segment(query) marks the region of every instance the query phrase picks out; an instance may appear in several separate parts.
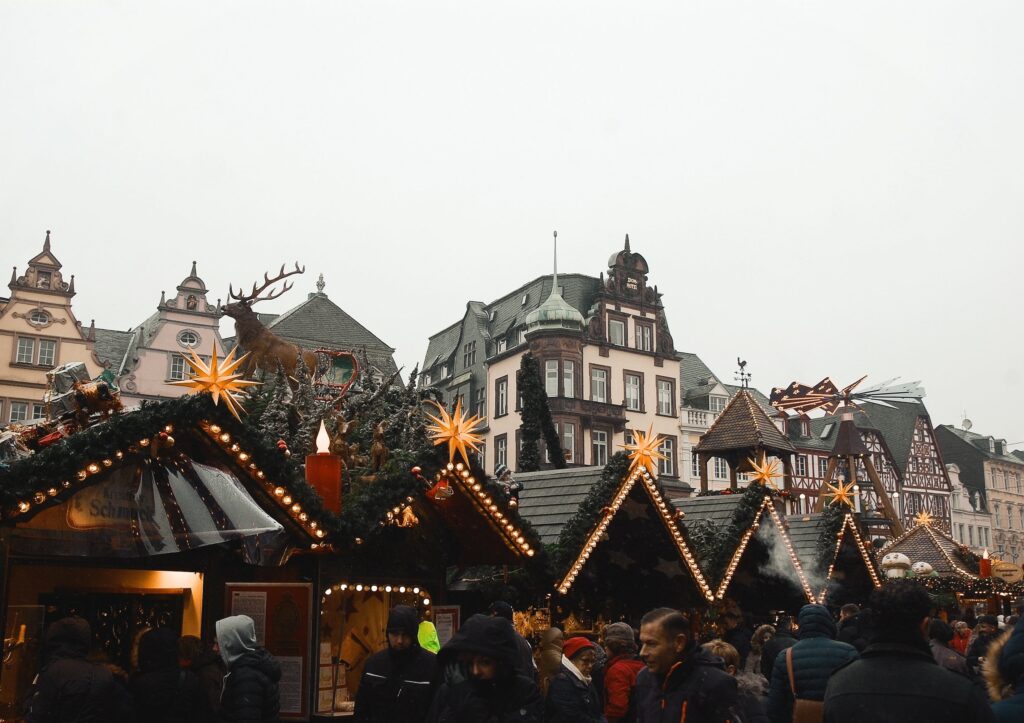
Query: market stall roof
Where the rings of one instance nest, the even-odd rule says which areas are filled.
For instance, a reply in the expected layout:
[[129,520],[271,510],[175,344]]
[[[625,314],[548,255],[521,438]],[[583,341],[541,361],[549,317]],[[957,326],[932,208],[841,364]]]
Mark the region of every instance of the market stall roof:
[[701,439],[694,451],[713,455],[717,453],[735,453],[759,449],[786,455],[794,453],[796,449],[775,425],[746,388],[735,395]]
[[[837,517],[819,513],[810,515],[791,516],[786,519],[787,531],[794,550],[811,582],[820,582],[815,591],[818,602],[824,602],[828,594],[836,563],[844,546],[852,545],[856,550],[856,556],[864,565],[874,587],[879,587],[881,583],[874,561],[857,527],[855,517],[848,510]],[[834,541],[823,544],[823,535],[830,535]]]
[[519,501],[519,514],[529,522],[544,544],[556,543],[567,521],[576,514],[581,504],[601,477],[604,467],[579,467],[559,470],[548,470],[526,473],[518,473],[515,478],[523,485]]
[[977,575],[959,556],[961,545],[942,530],[927,524],[919,524],[888,543],[882,550],[880,554],[901,553],[905,555],[913,562],[928,562],[939,576],[960,576],[978,579]]

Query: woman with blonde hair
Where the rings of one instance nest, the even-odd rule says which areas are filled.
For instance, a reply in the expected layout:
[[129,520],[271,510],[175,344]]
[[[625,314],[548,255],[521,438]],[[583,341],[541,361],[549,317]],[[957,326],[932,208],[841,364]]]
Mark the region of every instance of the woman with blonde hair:
[[771,625],[765,624],[758,627],[754,632],[751,639],[751,650],[748,655],[744,666],[742,672],[762,675],[761,668],[761,660],[765,643],[775,636],[775,628]]

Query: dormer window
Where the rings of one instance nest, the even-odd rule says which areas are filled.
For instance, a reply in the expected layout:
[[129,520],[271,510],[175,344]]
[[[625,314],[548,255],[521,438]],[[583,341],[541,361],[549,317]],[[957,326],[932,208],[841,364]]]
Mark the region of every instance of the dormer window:
[[524,294],[522,298],[521,305],[524,306],[528,303],[529,298],[529,294]]
[[727,404],[727,398],[725,397],[711,395],[713,396],[709,396],[709,410],[715,413],[722,412]]
[[197,347],[201,340],[199,335],[194,330],[184,330],[178,334],[177,339],[178,343],[183,347],[191,349]]
[[495,353],[498,354],[503,353],[506,349],[507,343],[505,339],[497,339],[496,344]]
[[44,326],[49,324],[51,319],[50,314],[41,309],[36,309],[31,311],[28,317],[29,322],[33,325],[38,326]]
[[809,418],[801,419],[801,433],[803,437],[811,437],[811,424]]

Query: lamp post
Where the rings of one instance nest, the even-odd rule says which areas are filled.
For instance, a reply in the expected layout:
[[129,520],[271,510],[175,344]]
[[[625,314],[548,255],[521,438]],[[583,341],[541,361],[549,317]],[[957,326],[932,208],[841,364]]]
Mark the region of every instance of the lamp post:
[[340,456],[329,453],[330,439],[322,419],[316,440],[317,452],[306,457],[305,477],[308,483],[315,488],[321,498],[326,509],[336,514],[340,513],[341,505],[341,479],[342,461]]
[[860,489],[859,485],[855,484],[853,488],[855,505],[854,511],[859,514],[862,510],[861,505],[861,500]]

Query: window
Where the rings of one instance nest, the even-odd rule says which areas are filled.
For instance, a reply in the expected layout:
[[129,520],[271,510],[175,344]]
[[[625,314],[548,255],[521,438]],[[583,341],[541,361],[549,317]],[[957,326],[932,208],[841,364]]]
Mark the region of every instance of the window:
[[547,360],[545,363],[545,389],[548,397],[558,397],[559,369],[559,364],[558,360]]
[[796,474],[799,476],[807,476],[807,457],[804,455],[798,455],[796,459]]
[[696,452],[691,451],[691,476],[696,479],[700,477],[700,466],[699,457]]
[[991,547],[989,528],[985,527],[987,528],[984,528],[985,544],[986,547]]
[[561,425],[562,429],[561,440],[566,461],[571,463],[575,462],[575,424],[566,422]]
[[959,524],[959,539],[962,545],[963,544],[965,543],[964,532],[964,526],[963,524]]
[[710,411],[717,413],[722,411],[727,404],[727,398],[719,396],[709,396],[709,407]]
[[526,328],[520,328],[518,334],[518,344],[525,343],[526,339]]
[[487,413],[486,398],[486,386],[482,386],[474,391],[475,398],[474,413],[480,417],[486,417]]
[[499,466],[504,465],[508,465],[507,435],[497,435],[494,440],[495,452],[495,470]]
[[50,322],[50,315],[45,311],[41,309],[36,309],[30,312],[28,319],[31,324],[39,326],[46,325]]
[[184,358],[177,354],[171,356],[170,372],[169,379],[175,381],[188,379],[190,377],[189,368]]
[[18,337],[16,362],[26,364],[32,364],[34,361],[35,339],[23,337]]
[[39,345],[38,364],[44,366],[51,367],[55,365],[56,351],[56,341],[51,339],[39,339]]
[[506,339],[498,339],[496,342],[496,346],[495,353],[498,354],[502,353],[506,350],[507,344]]
[[729,473],[727,461],[721,458],[716,457],[714,460],[714,479],[729,479]]
[[180,345],[186,348],[194,348],[198,346],[200,342],[200,336],[195,331],[189,330],[184,330],[178,334],[177,340]]
[[571,361],[562,361],[563,371],[563,395],[568,398],[573,398],[575,395],[575,363]]
[[422,386],[428,386],[432,383],[431,374],[429,371],[422,373],[421,382]]
[[475,340],[465,344],[463,348],[463,363],[465,369],[471,367],[475,364],[476,352],[476,341]]
[[507,377],[502,377],[496,381],[495,406],[495,417],[500,417],[508,414],[508,381]]
[[608,371],[603,368],[599,368],[591,367],[591,400],[597,402],[606,403],[608,396]]
[[659,474],[666,476],[675,476],[675,453],[674,449],[675,443],[674,439],[670,438],[665,438],[659,448],[659,452],[667,457],[664,460],[659,459],[658,464]]
[[644,351],[652,351],[653,347],[653,328],[649,324],[637,322],[635,324],[636,349]]
[[968,526],[969,546],[974,546],[974,530],[973,526]]
[[826,476],[828,464],[828,458],[819,458],[818,463],[818,476],[822,478]]
[[608,433],[603,430],[592,430],[591,434],[592,444],[592,464],[596,466],[606,466],[608,459]]
[[672,380],[659,378],[657,381],[657,411],[658,415],[674,416],[674,384]]
[[609,319],[608,325],[609,333],[609,341],[612,345],[621,346],[625,346],[626,325],[624,321],[617,319]]
[[1019,510],[1021,529],[1024,529],[1024,507],[1023,507]]
[[624,378],[625,380],[625,405],[627,410],[636,411],[642,411],[642,386],[641,377],[636,374],[626,373]]
[[23,402],[11,402],[11,405],[9,421],[12,423],[25,421],[28,419],[29,411],[29,407],[27,403]]

